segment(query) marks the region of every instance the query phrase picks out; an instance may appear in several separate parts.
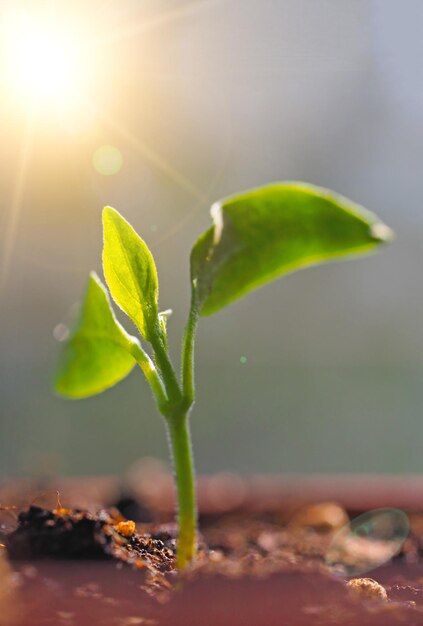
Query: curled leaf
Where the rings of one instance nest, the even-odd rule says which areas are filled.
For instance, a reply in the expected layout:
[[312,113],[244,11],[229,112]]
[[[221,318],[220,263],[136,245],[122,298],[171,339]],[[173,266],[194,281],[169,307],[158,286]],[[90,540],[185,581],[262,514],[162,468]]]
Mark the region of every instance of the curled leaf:
[[302,268],[349,256],[368,253],[392,238],[392,231],[373,214],[362,207],[326,189],[299,182],[285,182],[272,184],[229,197],[212,206],[213,226],[199,237],[191,252],[191,278],[195,306],[203,316],[212,314],[256,288],[277,278]]

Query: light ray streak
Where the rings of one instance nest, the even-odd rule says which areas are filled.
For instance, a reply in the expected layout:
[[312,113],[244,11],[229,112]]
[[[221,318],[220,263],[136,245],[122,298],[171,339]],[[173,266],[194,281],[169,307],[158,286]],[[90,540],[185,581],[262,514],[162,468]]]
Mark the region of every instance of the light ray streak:
[[125,140],[134,149],[144,156],[146,160],[150,162],[153,166],[164,174],[178,186],[198,201],[204,202],[208,197],[199,189],[183,174],[175,168],[168,164],[164,158],[155,151],[144,141],[139,138],[135,137],[122,125],[103,113],[95,111],[102,120],[104,124],[108,126]]
[[[152,243],[152,248],[156,249],[161,246],[180,231],[183,227],[198,211],[200,207],[196,204],[176,223],[170,228],[160,237]],[[220,164],[213,178],[209,184],[202,203],[202,205],[211,205],[211,194],[221,178],[225,170],[225,168],[229,160],[231,143],[231,137],[228,142],[228,145]]]
[[[222,157],[214,175],[208,185],[204,195],[203,205],[207,204],[207,208],[211,205],[212,199],[212,193],[222,177],[228,164],[231,153],[231,149],[233,144],[233,127],[230,119],[226,116],[227,122],[226,145],[223,151]],[[183,227],[198,211],[200,207],[196,204],[176,223],[161,236],[156,239],[152,244],[152,248],[156,249],[161,246],[180,231]]]
[[20,216],[29,160],[33,141],[33,114],[29,113],[27,117],[21,143],[20,155],[18,168],[10,206],[9,218],[6,224],[3,247],[3,252],[0,267],[0,293],[5,288],[7,283],[16,240]]
[[162,13],[154,17],[138,22],[119,31],[114,32],[107,36],[96,40],[94,45],[108,45],[117,43],[123,40],[137,36],[145,32],[196,12],[206,6],[222,2],[222,0],[194,0],[181,6]]

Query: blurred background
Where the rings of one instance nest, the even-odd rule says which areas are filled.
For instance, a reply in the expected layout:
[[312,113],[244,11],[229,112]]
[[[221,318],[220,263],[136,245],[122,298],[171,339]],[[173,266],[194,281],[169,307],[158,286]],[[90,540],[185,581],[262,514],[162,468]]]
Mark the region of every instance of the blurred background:
[[101,272],[101,208],[107,203],[119,209],[145,239],[155,255],[159,272],[162,309],[173,308],[169,328],[175,362],[189,300],[188,255],[196,236],[210,224],[209,208],[214,199],[273,180],[300,179],[334,189],[373,210],[398,233],[396,242],[373,257],[305,270],[265,287],[201,323],[197,346],[198,397],[192,421],[198,471],[411,473],[423,471],[423,292],[421,282],[423,226],[421,170],[423,158],[423,4],[418,0],[98,0],[2,2],[1,6],[2,68],[0,82],[0,470],[3,475],[87,474],[122,473],[138,458],[147,455],[167,460],[166,437],[146,384],[138,371],[107,393],[85,401],[67,402],[51,393],[51,380],[60,346],[73,319],[90,270]]

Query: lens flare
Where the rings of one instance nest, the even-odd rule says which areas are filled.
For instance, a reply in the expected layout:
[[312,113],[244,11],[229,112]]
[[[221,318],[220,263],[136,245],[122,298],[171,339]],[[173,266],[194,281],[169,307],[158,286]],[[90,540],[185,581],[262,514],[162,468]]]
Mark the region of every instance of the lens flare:
[[123,163],[123,158],[121,152],[117,147],[110,145],[105,145],[98,148],[93,155],[93,166],[97,172],[105,176],[110,176],[116,174],[121,170]]
[[335,534],[326,555],[326,562],[342,575],[359,576],[372,570],[390,561],[394,556],[398,554],[409,533],[409,523],[407,515],[402,510],[386,508],[370,511],[354,519]]

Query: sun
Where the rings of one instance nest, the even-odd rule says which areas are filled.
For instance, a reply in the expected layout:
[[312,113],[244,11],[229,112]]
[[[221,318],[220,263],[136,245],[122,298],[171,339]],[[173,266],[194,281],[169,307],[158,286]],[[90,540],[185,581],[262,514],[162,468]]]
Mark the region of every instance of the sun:
[[77,34],[70,31],[63,25],[45,15],[32,15],[23,11],[16,11],[5,16],[3,20],[2,38],[3,42],[3,74],[15,95],[28,105],[46,108],[69,107],[76,103],[88,78],[87,67],[87,59],[83,58],[81,44],[78,40]]

